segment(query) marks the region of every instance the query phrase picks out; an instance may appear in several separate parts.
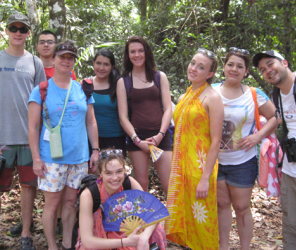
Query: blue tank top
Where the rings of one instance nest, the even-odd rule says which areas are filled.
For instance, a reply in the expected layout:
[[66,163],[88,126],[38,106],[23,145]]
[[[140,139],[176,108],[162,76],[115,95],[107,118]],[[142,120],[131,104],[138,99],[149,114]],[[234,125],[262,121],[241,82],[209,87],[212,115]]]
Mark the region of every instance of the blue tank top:
[[125,134],[120,124],[119,119],[117,103],[117,99],[113,104],[111,101],[110,95],[108,90],[95,90],[93,94],[93,97],[95,101],[94,105],[93,103],[95,115],[97,121],[99,133],[99,137],[117,137],[122,136]]

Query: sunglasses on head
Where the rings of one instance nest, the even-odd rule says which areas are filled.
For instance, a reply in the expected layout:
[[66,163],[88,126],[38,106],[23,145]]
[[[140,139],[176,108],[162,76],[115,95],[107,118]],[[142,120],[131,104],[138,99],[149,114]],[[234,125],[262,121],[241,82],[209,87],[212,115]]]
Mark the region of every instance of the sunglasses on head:
[[55,52],[63,51],[65,50],[70,51],[74,53],[77,53],[77,48],[75,46],[71,45],[58,45],[56,48]]
[[46,43],[49,45],[51,45],[55,43],[55,41],[51,40],[41,40],[38,42],[40,45],[44,45]]
[[102,158],[106,158],[111,154],[118,155],[122,155],[122,150],[116,149],[112,150],[106,150],[102,152],[99,153],[100,157]]
[[245,56],[249,55],[251,53],[249,51],[245,49],[241,49],[234,47],[230,47],[229,51],[232,53],[237,53],[238,52]]
[[8,30],[13,33],[16,33],[18,31],[23,34],[28,33],[29,29],[26,27],[21,27],[19,28],[15,26],[8,26]]
[[201,49],[197,49],[199,50],[197,51],[205,54],[210,58],[216,58],[216,56],[213,52],[203,48],[199,48]]

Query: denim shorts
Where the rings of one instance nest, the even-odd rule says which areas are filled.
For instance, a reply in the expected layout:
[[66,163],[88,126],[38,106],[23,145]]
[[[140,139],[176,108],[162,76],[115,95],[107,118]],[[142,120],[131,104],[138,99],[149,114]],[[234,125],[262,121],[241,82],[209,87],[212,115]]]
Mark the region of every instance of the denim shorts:
[[227,180],[226,181],[227,184],[235,187],[244,188],[252,187],[254,186],[257,175],[257,160],[256,156],[241,164],[235,165],[225,165],[219,164],[218,175],[217,181],[223,180]]

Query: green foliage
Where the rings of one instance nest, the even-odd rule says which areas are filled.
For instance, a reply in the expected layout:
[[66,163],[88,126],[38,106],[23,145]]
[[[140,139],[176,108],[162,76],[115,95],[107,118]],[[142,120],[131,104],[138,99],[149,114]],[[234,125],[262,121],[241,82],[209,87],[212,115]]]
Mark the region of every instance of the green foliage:
[[[141,4],[146,3],[139,0],[65,0],[67,13],[66,20],[67,38],[75,40],[79,48],[80,57],[76,65],[75,70],[79,79],[93,74],[92,60],[96,50],[102,46],[109,46],[115,55],[119,69],[122,65],[122,55],[125,42],[131,35],[139,35],[145,37],[153,49],[158,69],[166,73],[170,82],[172,95],[175,101],[181,93],[184,93],[189,84],[187,80],[187,67],[189,62],[197,49],[201,47],[214,51],[217,55],[219,60],[219,68],[216,74],[216,82],[222,79],[222,71],[223,59],[230,46],[249,49],[251,59],[256,52],[271,49],[275,49],[286,56],[292,69],[296,63],[295,58],[295,46],[293,42],[296,38],[296,19],[295,15],[296,7],[295,1],[257,0],[251,8],[247,0],[166,0],[147,0],[147,19],[141,23],[140,12]],[[8,15],[14,11],[26,13],[25,0],[2,0],[0,7],[0,17],[4,20],[0,25],[0,32],[3,33]],[[40,23],[37,33],[44,29],[49,29],[49,19],[48,0],[38,0],[37,6]],[[251,66],[251,74],[244,83],[260,87],[267,93],[270,89],[258,75],[258,71]],[[35,40],[31,39],[27,44],[27,49],[33,51]],[[0,42],[0,50],[8,45],[3,37]]]
[[81,1],[76,0],[72,1],[66,1],[68,11],[67,12],[67,33],[68,38],[75,40],[80,49],[79,50],[81,57],[75,70],[79,79],[92,75],[93,75],[93,66],[92,68],[94,54],[99,47],[110,47],[114,52],[119,66],[122,59],[122,50],[125,42],[132,32],[130,28],[130,23],[135,21],[136,16],[133,16],[134,9],[135,7],[131,1]]

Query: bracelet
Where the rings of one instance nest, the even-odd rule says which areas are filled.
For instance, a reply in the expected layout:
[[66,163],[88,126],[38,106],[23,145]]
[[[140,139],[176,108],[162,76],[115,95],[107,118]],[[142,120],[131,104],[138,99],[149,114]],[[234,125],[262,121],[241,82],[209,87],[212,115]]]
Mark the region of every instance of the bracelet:
[[131,138],[133,142],[134,142],[137,137],[138,137],[136,133],[132,135]]
[[164,133],[160,131],[159,130],[160,135],[161,133],[163,137],[165,137],[165,133]]
[[100,148],[92,148],[92,151],[96,150],[100,151]]
[[121,245],[123,249],[123,239],[121,237]]
[[136,142],[135,143],[136,147],[137,146],[140,144],[141,140],[141,139],[138,138]]
[[158,144],[154,138],[153,136],[152,138],[155,143],[157,147],[158,145]]

